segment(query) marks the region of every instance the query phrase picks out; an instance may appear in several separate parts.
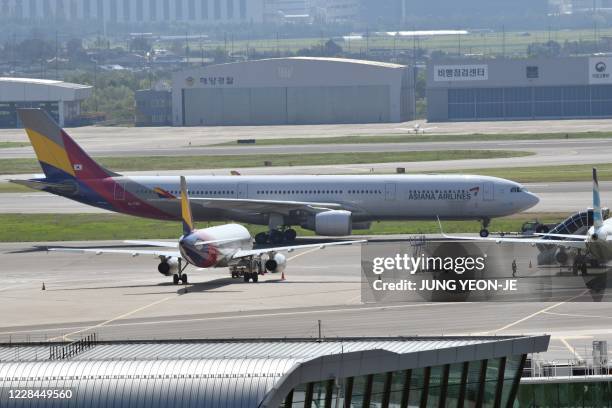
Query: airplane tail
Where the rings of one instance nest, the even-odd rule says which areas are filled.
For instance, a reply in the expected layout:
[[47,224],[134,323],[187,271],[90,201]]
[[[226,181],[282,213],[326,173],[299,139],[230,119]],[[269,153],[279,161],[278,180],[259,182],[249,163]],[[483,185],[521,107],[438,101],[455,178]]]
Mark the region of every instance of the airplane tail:
[[181,209],[182,213],[183,233],[184,236],[191,234],[194,230],[194,226],[190,203],[187,189],[187,185],[185,177],[181,176],[180,180],[181,188]]
[[59,181],[73,178],[80,179],[96,179],[117,176],[119,175],[104,168],[94,161],[50,116],[47,112],[41,109],[18,109],[18,114],[34,149],[39,162],[48,180]]
[[593,167],[593,224],[596,229],[603,225],[603,217],[602,213],[600,195],[598,179],[597,174],[597,169]]

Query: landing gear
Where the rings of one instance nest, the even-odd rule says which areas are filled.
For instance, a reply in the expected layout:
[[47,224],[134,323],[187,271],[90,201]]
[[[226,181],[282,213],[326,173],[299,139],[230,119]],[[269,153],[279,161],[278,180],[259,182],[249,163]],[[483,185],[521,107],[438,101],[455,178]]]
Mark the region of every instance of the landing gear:
[[174,285],[178,285],[179,283],[179,276],[175,274],[174,276],[173,274],[173,281]]
[[186,285],[187,283],[188,285],[188,278],[187,274],[185,274],[183,273],[180,278],[181,282]]
[[482,223],[482,228],[479,233],[480,237],[485,238],[489,236],[489,234],[488,227],[490,223],[490,219],[488,218],[483,218]]
[[287,242],[287,243],[294,242],[297,236],[297,232],[291,228],[283,230],[274,229],[269,232],[270,233],[262,232],[255,235],[255,243],[259,245],[263,245],[269,243],[277,245]]
[[187,268],[188,264],[187,262],[183,267],[182,263],[182,259],[180,257],[178,260],[178,273],[173,275],[173,284],[178,285],[181,281],[184,285],[188,284],[188,279],[187,274],[183,273],[186,268]]

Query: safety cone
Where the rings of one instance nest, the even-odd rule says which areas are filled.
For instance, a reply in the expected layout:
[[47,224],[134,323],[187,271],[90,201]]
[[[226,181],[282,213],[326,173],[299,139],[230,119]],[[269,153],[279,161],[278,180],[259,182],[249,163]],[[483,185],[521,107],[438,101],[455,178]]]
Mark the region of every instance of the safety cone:
[[532,266],[532,262],[530,259],[529,263],[529,267],[531,270]]
[[42,290],[45,291],[46,289],[44,281],[42,284]]
[[281,275],[281,281],[285,281],[286,280],[284,272],[284,270]]

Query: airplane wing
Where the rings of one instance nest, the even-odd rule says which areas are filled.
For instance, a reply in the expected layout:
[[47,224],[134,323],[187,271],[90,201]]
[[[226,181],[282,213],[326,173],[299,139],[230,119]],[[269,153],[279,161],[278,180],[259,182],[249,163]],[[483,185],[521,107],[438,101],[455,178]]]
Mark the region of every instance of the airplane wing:
[[122,250],[116,249],[94,248],[48,248],[47,251],[58,252],[89,253],[93,253],[97,255],[108,254],[121,254],[133,256],[133,257],[141,255],[151,255],[156,257],[175,258],[182,258],[181,254],[177,251],[149,250]]
[[578,240],[586,240],[588,236],[584,235],[578,235],[564,234],[544,233],[536,233],[533,235],[544,237],[564,238]]
[[256,256],[272,252],[292,252],[296,250],[313,248],[322,249],[331,246],[351,245],[356,244],[367,242],[366,240],[355,240],[353,241],[344,241],[328,243],[315,244],[301,245],[281,247],[267,248],[256,249],[250,250],[240,250],[232,255],[232,259],[245,258],[243,257]]
[[163,247],[166,248],[178,248],[178,242],[154,241],[147,241],[129,240],[125,240],[124,243],[132,245],[145,246]]
[[202,206],[206,208],[216,208],[224,210],[240,210],[258,213],[267,213],[272,212],[287,215],[292,211],[301,210],[307,211],[313,213],[317,213],[332,210],[353,210],[336,203],[303,202],[299,201],[266,200],[250,199],[216,198],[190,198],[191,204]]
[[440,230],[443,237],[447,239],[468,241],[477,242],[493,242],[498,244],[507,243],[519,243],[523,244],[536,245],[540,244],[545,245],[555,245],[567,248],[586,249],[587,245],[586,241],[554,240],[545,240],[541,238],[531,239],[533,238],[516,238],[494,237],[486,237],[488,238],[478,237],[456,236],[444,234],[440,220],[438,219]]

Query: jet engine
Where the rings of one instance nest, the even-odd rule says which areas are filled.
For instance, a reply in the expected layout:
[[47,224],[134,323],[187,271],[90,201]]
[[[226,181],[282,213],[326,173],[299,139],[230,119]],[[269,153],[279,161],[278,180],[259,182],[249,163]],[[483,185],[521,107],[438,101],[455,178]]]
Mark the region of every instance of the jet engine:
[[351,212],[343,210],[331,210],[316,214],[315,216],[310,219],[307,225],[302,226],[308,229],[313,230],[319,235],[328,236],[339,236],[350,235],[352,231],[352,216]]
[[265,263],[265,267],[269,272],[276,273],[283,272],[286,267],[286,257],[282,254],[276,253],[268,259]]
[[555,252],[554,256],[557,263],[561,265],[565,265],[568,263],[569,257],[569,256],[566,251],[562,248],[558,248]]
[[178,264],[178,260],[175,258],[167,258],[161,262],[158,266],[158,270],[162,275],[166,276],[170,276],[178,273],[179,266]]

